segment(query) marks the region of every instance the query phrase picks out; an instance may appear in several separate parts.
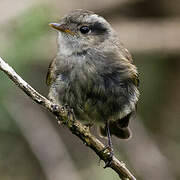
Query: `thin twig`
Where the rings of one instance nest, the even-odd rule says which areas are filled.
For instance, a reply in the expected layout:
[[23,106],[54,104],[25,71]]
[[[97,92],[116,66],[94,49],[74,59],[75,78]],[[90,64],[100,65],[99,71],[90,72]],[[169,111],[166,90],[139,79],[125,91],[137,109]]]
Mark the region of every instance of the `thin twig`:
[[[59,122],[63,122],[67,120],[67,113],[66,109],[65,109],[59,105],[54,104],[49,100],[40,94],[34,89],[17,74],[12,67],[10,67],[0,56],[0,70],[2,70],[5,74],[9,76],[10,79],[32,99],[37,103],[39,104],[52,113],[56,116]],[[110,155],[110,154],[108,150],[102,151],[105,147],[103,143],[99,141],[96,137],[92,135],[87,127],[83,125],[78,121],[73,119],[73,117],[71,117],[68,121],[67,127],[69,128],[71,132],[80,138],[83,142],[85,144],[93,150],[99,157],[101,159],[105,162],[109,161]],[[110,164],[110,168],[111,168],[119,175],[121,179],[125,179],[136,180],[136,179],[130,172],[126,167],[124,163],[119,161],[116,157],[113,157],[112,163]],[[54,107],[59,107],[55,109]]]

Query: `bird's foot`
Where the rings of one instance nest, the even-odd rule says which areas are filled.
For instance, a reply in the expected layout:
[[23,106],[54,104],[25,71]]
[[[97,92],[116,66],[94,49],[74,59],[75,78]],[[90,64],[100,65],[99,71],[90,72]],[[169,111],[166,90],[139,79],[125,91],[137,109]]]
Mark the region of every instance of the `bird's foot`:
[[[110,167],[111,164],[113,159],[114,153],[113,148],[111,146],[107,145],[107,147],[106,145],[102,151],[103,152],[107,150],[109,150],[109,156],[106,162],[105,161],[105,166],[103,167],[104,169],[108,167]],[[100,158],[99,162],[99,164],[101,160]]]
[[72,108],[68,105],[67,104],[61,108],[64,108],[67,112],[67,119],[66,123],[67,125],[72,117],[73,122],[74,121],[76,120],[75,114],[73,108]]
[[60,108],[59,105],[55,104],[54,104],[52,105],[51,106],[52,110],[55,115],[58,115],[59,113]]
[[60,123],[68,124],[69,120],[72,118],[73,121],[77,120],[76,119],[73,108],[71,108],[71,107],[67,105],[60,107],[59,105],[55,104],[54,104],[50,107],[52,107],[52,110],[55,115],[58,116],[60,112],[67,112],[67,120],[64,122],[59,123],[62,124]]
[[90,129],[94,124],[95,123],[86,123],[85,126]]

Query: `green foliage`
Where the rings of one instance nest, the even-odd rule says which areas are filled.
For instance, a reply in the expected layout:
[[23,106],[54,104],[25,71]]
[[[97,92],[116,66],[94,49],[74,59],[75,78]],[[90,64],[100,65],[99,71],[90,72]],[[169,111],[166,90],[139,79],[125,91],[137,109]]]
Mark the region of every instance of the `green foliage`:
[[29,61],[37,60],[35,59],[41,57],[42,49],[40,44],[39,41],[44,37],[48,30],[49,17],[48,15],[50,14],[48,8],[45,6],[41,5],[39,6],[33,7],[19,16],[14,19],[9,25],[9,29],[8,33],[10,44],[6,51],[4,53],[4,57],[6,57],[7,61],[14,65],[15,68],[17,69],[21,68],[22,65],[26,65]]
[[[4,34],[4,41],[8,42],[6,47],[5,50],[1,56],[4,57],[7,62],[16,69],[17,72],[21,74],[21,73],[26,74],[26,72],[30,70],[27,66],[28,63],[32,63],[34,61],[41,59],[44,50],[42,46],[42,43],[40,43],[41,39],[44,38],[49,29],[48,25],[49,21],[50,14],[49,10],[46,6],[41,4],[41,5],[33,7],[27,10],[19,16],[14,18],[7,26],[9,26],[5,28],[8,29]],[[0,92],[0,99],[3,98],[4,94],[11,85],[12,84],[5,75],[4,76],[1,71],[0,76],[1,85]]]
[[[50,13],[47,7],[42,4],[38,6],[32,7],[17,17],[15,17],[4,29],[8,29],[3,35],[4,44],[8,44],[4,51],[1,55],[10,65],[14,67],[19,74],[25,76],[27,72],[31,70],[27,65],[38,59],[41,59],[41,55],[43,50],[40,45],[41,38],[45,36],[49,28],[48,26]],[[9,79],[6,75],[0,72],[0,115],[0,130],[10,131],[17,128],[16,127],[12,120],[8,115],[8,112],[6,112],[1,103],[5,102],[9,95],[16,94],[16,90],[15,86]]]

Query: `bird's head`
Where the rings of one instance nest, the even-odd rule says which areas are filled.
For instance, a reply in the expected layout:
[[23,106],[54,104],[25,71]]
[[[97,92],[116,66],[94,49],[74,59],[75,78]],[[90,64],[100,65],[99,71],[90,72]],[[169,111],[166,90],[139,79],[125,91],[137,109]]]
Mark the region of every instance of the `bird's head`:
[[72,50],[77,51],[81,51],[84,49],[90,48],[94,48],[98,47],[106,41],[110,39],[115,36],[115,33],[108,22],[102,17],[90,11],[84,10],[74,10],[60,20],[60,22],[56,23],[50,23],[50,26],[55,29],[59,32],[58,41],[58,43],[61,49],[61,51],[65,50],[68,51]]

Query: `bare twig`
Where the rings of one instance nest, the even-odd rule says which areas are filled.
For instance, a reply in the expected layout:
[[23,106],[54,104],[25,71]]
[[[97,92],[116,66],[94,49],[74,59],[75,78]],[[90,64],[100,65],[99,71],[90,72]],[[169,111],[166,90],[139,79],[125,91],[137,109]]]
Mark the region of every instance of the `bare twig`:
[[[0,59],[0,70],[1,70],[8,75],[11,80],[20,88],[32,99],[37,103],[39,104],[52,113],[56,116],[59,122],[63,122],[67,120],[67,111],[59,105],[54,104],[49,100],[40,94],[34,89],[17,74],[12,67],[10,67],[6,62],[5,63],[1,57]],[[99,158],[106,162],[110,159],[110,154],[108,150],[102,151],[105,147],[103,143],[99,141],[96,137],[91,134],[88,128],[80,123],[79,121],[73,120],[73,117],[70,117],[67,126],[70,130],[71,132],[77,136],[89,147],[99,156]],[[136,179],[125,166],[125,164],[119,161],[117,158],[113,157],[112,163],[110,165],[111,168],[119,175],[121,179],[127,179],[134,180]],[[59,107],[55,109],[54,107]]]

